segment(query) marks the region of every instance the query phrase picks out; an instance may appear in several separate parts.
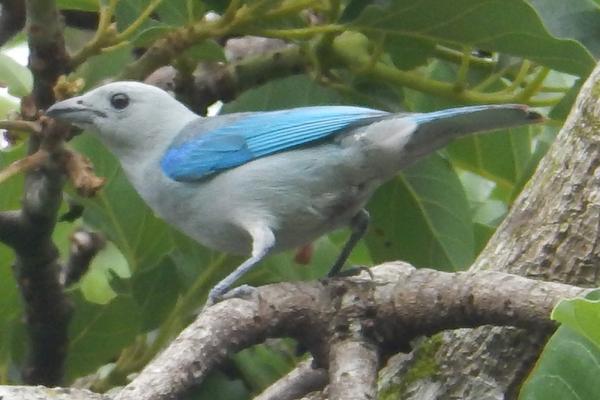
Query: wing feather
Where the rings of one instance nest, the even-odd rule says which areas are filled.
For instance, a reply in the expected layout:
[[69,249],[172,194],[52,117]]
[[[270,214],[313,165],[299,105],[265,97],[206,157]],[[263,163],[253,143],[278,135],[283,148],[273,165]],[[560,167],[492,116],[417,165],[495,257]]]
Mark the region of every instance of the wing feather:
[[[243,164],[258,158],[328,138],[349,128],[368,124],[386,117],[390,114],[382,111],[359,107],[341,106],[324,106],[297,108],[288,110],[213,117],[210,130],[203,129],[203,122],[211,120],[203,120],[185,129],[174,141],[161,160],[161,166],[166,175],[175,180],[182,181],[194,181]],[[188,131],[194,128],[198,133]]]

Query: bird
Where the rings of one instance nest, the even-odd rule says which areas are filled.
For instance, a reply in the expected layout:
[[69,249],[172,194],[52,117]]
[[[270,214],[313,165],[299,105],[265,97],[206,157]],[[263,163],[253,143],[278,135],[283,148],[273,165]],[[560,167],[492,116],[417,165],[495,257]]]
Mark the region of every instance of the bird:
[[353,248],[367,231],[370,217],[364,206],[376,189],[403,169],[426,155],[447,145],[452,139],[473,133],[519,126],[543,121],[543,116],[524,105],[512,104],[467,106],[425,113],[395,113],[363,107],[340,105],[303,107],[274,111],[233,113],[207,117],[199,116],[162,89],[136,81],[118,81],[99,86],[82,95],[57,102],[46,110],[47,116],[61,120],[98,135],[99,139],[118,159],[126,176],[142,198],[158,216],[207,247],[231,254],[247,256],[239,266],[211,289],[208,296],[208,305],[220,301],[238,279],[271,253],[301,247],[336,229],[350,228],[351,233],[327,276],[335,276],[340,272]]

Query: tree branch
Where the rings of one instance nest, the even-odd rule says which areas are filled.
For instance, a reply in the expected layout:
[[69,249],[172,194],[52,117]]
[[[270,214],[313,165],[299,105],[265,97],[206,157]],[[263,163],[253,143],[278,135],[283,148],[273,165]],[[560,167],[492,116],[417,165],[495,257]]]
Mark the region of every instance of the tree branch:
[[25,4],[24,0],[2,0],[0,3],[1,7],[0,18],[0,46],[3,46],[7,42],[25,26]]
[[[58,261],[58,251],[51,238],[62,199],[62,189],[65,181],[57,155],[61,154],[64,129],[51,121],[45,121],[40,135],[29,137],[29,155],[42,151],[48,154],[44,163],[26,173],[21,212],[5,213],[0,235],[15,251],[15,275],[23,297],[29,340],[29,357],[23,369],[23,379],[26,383],[55,385],[61,381],[67,352],[68,335],[67,328],[71,313],[71,305],[64,293],[58,275],[62,268]],[[25,2],[27,17],[27,27],[30,56],[29,65],[34,77],[33,97],[22,102],[27,117],[36,118],[37,108],[50,106],[54,99],[52,87],[59,75],[64,73],[67,59],[58,13],[54,1],[30,0]],[[7,229],[14,229],[9,235]]]
[[[358,277],[303,283],[284,283],[260,287],[252,299],[232,299],[224,301],[206,310],[160,355],[145,368],[116,398],[120,400],[152,400],[175,398],[194,384],[200,383],[210,370],[225,360],[227,356],[241,349],[274,336],[291,336],[302,342],[311,351],[318,365],[329,368],[330,377],[340,376],[340,372],[331,369],[348,367],[337,355],[345,344],[337,339],[346,337],[349,330],[375,343],[384,358],[394,353],[417,336],[431,334],[447,329],[478,326],[486,324],[509,325],[547,331],[556,325],[547,317],[560,298],[584,295],[588,290],[563,284],[537,281],[517,276],[492,271],[451,273],[415,268],[403,263],[388,263],[373,269],[373,280],[365,273]],[[371,366],[379,364],[373,348],[357,342],[349,344],[368,359]],[[356,376],[370,388],[375,380],[375,367],[365,369],[370,376]],[[333,354],[336,362],[329,365],[328,354]]]
[[[550,150],[500,226],[472,268],[475,271],[494,269],[540,279],[566,282],[584,286],[597,286],[600,274],[597,261],[600,257],[600,206],[598,184],[600,172],[600,136],[596,128],[600,122],[600,103],[597,90],[600,79],[600,67],[597,67],[582,89],[571,114]],[[547,337],[547,331],[532,332],[494,327],[482,327],[471,331],[462,330],[444,333],[440,338],[442,344],[431,362],[439,366],[435,372],[414,381],[410,393],[397,393],[398,397],[417,400],[424,397],[445,398],[454,397],[469,400],[497,397],[515,398],[523,380],[537,358]],[[412,368],[410,360],[389,366],[388,376],[401,375]],[[446,382],[437,386],[431,382]],[[477,375],[468,372],[477,369]]]
[[[269,80],[300,73],[306,69],[309,60],[299,47],[290,45],[272,50],[268,48],[263,53],[254,52],[249,55],[227,63],[201,63],[191,78],[187,79],[180,74],[173,67],[163,67],[156,70],[146,78],[144,82],[160,87],[164,90],[177,92],[178,96],[196,112],[202,114],[206,114],[206,108],[219,100],[226,102],[233,100],[242,92],[257,86]],[[229,39],[227,46],[233,41]],[[239,47],[238,41],[233,42]]]
[[5,400],[24,400],[28,399],[45,400],[110,400],[111,396],[94,393],[88,390],[68,388],[49,388],[42,386],[0,386],[0,399]]
[[351,338],[351,339],[334,342],[331,346],[329,376],[330,374],[329,398],[335,400],[369,400],[377,398],[377,373],[379,369],[379,352],[376,346],[365,338]]
[[327,385],[328,381],[327,370],[313,367],[313,358],[309,359],[300,363],[297,367],[263,391],[260,395],[256,396],[253,400],[293,400],[298,399],[311,392],[321,390]]

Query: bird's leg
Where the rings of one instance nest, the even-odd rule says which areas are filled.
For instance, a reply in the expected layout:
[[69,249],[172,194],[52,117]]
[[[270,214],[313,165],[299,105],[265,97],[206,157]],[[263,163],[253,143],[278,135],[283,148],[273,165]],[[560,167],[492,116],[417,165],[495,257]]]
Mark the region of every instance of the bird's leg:
[[252,252],[252,256],[246,260],[232,272],[214,286],[209,293],[207,303],[205,308],[221,300],[223,296],[236,281],[249,271],[263,259],[268,254],[275,244],[275,239],[273,233],[268,227],[250,229],[249,232],[253,239]]
[[350,237],[342,249],[341,252],[327,275],[329,278],[337,275],[343,267],[346,261],[353,249],[361,238],[365,235],[370,221],[370,215],[366,209],[361,209],[352,219],[350,225],[352,232]]

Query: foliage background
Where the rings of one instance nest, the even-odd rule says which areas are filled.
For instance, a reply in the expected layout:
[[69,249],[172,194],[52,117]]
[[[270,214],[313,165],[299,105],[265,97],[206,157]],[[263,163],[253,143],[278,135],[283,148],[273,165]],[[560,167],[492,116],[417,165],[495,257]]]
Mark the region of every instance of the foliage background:
[[[153,68],[170,62],[188,77],[197,63],[236,63],[227,58],[222,37],[252,35],[283,39],[300,48],[302,71],[287,71],[276,78],[260,77],[261,85],[240,84],[241,94],[224,105],[220,112],[275,109],[318,104],[355,104],[388,110],[422,112],[466,104],[526,102],[549,115],[549,123],[463,139],[410,167],[380,189],[369,204],[373,225],[350,259],[351,263],[369,265],[400,258],[418,266],[454,271],[467,268],[483,248],[542,157],[568,113],[581,82],[591,71],[600,50],[600,6],[592,0],[465,0],[321,1],[299,0],[212,1],[186,0],[59,0],[60,9],[100,13],[100,23],[97,32],[71,27],[65,29],[67,44],[72,53],[73,70],[66,82],[83,79],[83,91],[106,80],[142,77],[150,71],[133,49],[160,44],[163,38],[176,38],[186,45],[170,59],[158,59]],[[93,136],[83,134],[71,141],[69,145],[91,158],[98,175],[108,177],[108,183],[96,197],[85,200],[68,189],[64,198],[84,205],[84,216],[72,222],[59,222],[53,236],[63,255],[68,253],[70,234],[81,226],[101,232],[109,239],[107,247],[94,259],[87,275],[68,290],[76,309],[70,328],[70,346],[65,381],[68,385],[86,376],[86,384],[99,391],[125,383],[128,375],[140,369],[193,318],[211,286],[228,273],[241,260],[207,250],[158,220],[129,186],[116,161]],[[276,340],[239,353],[189,398],[246,399],[292,368],[298,359],[292,342]],[[13,256],[8,247],[0,247],[0,383],[17,383],[26,351],[21,302],[10,267]],[[296,262],[295,251],[272,256],[245,279],[253,285],[289,280],[318,279],[324,275],[349,232],[340,231],[317,241],[308,266]],[[3,47],[0,56],[0,78],[13,96],[24,96],[31,90],[31,73],[8,56],[5,51],[24,42],[22,33]],[[0,184],[1,210],[18,208],[24,180],[18,176]],[[0,169],[25,155],[25,145],[21,139],[0,152]],[[0,115],[9,116],[19,109],[16,101],[0,98]],[[223,15],[215,23],[202,18],[209,10]],[[272,53],[252,56],[268,60]]]

